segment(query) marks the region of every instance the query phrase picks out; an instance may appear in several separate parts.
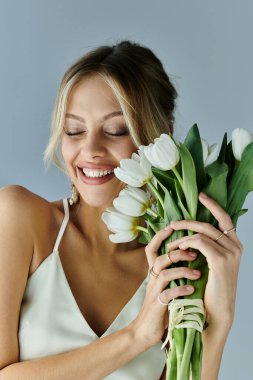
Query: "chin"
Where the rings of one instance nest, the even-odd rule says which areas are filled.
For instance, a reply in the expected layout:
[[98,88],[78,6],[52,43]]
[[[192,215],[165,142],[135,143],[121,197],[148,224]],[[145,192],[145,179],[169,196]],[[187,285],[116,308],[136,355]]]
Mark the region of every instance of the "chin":
[[101,207],[105,208],[113,206],[113,201],[119,194],[119,193],[126,185],[120,181],[117,180],[117,182],[112,181],[111,186],[107,187],[102,190],[98,185],[98,187],[94,186],[93,188],[79,190],[81,189],[79,187],[78,191],[84,203],[92,207]]
[[110,195],[110,197],[102,197],[101,195],[96,197],[94,194],[88,197],[86,193],[83,197],[81,193],[80,195],[81,197],[83,202],[87,205],[91,207],[104,208],[110,207],[113,206],[113,202],[114,196],[113,199]]

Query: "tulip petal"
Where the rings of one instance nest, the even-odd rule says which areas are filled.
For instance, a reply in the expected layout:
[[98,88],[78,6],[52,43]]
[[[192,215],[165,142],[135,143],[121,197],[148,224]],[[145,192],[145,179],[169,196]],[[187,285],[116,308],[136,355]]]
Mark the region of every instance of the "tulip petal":
[[109,212],[104,212],[101,217],[104,222],[107,226],[112,232],[117,232],[129,230],[132,228],[134,222],[134,218],[130,216],[122,214],[118,212],[113,213]]
[[240,161],[241,159],[242,154],[247,145],[249,145],[253,140],[253,134],[250,132],[244,129],[236,128],[232,133],[232,145],[233,153],[236,159],[236,160]]
[[113,204],[118,210],[127,215],[137,217],[142,215],[145,213],[145,209],[142,203],[141,203],[130,197],[122,196],[123,197],[119,197],[113,200]]
[[207,159],[208,155],[208,143],[205,139],[201,138],[202,148],[203,154],[203,158],[204,166],[208,166],[205,163]]
[[149,179],[153,177],[153,174],[151,169],[151,165],[149,161],[145,155],[144,150],[144,146],[140,146],[139,151],[140,162],[140,166],[142,167],[146,174],[147,179]]
[[110,241],[114,243],[121,243],[133,241],[138,235],[137,232],[135,235],[133,232],[129,231],[127,232],[122,232],[114,234],[110,234],[109,237]]
[[214,162],[216,159],[218,154],[219,146],[218,144],[214,144],[209,147],[209,149],[208,156],[205,161],[205,166],[207,166]]
[[115,168],[114,171],[115,176],[121,181],[125,183],[134,187],[140,187],[143,185],[138,178],[135,178],[130,175],[125,171],[120,168]]
[[171,170],[176,166],[179,161],[180,157],[178,147],[170,136],[165,134],[160,134],[162,135],[154,140],[154,144],[150,144],[146,147],[143,147],[144,153],[151,164],[155,167],[161,170]]
[[126,170],[126,172],[129,172],[131,176],[138,178],[138,176],[145,177],[145,173],[142,169],[140,165],[137,161],[130,159],[123,159],[120,161],[120,165],[122,169]]

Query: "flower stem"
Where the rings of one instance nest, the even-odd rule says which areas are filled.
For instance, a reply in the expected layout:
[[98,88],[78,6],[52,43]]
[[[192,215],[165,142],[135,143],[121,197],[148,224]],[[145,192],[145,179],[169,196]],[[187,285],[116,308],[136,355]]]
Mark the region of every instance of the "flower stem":
[[157,198],[160,202],[164,210],[164,202],[157,189],[152,183],[149,179],[147,182],[147,184],[153,191]]
[[176,349],[175,344],[172,349],[168,353],[166,364],[166,380],[177,380],[177,360]]
[[178,374],[180,373],[180,369],[184,351],[185,339],[185,333],[184,329],[180,328],[181,329],[175,329],[174,332],[174,343],[176,348],[177,362],[177,370]]
[[186,339],[184,349],[183,357],[181,363],[179,375],[179,379],[185,380],[183,379],[188,379],[187,375],[188,375],[189,368],[192,351],[195,338],[195,336],[196,330],[192,328],[187,328]]
[[147,212],[148,212],[153,216],[156,218],[159,216],[155,211],[150,208],[147,208]]
[[173,169],[172,167],[172,170],[176,177],[179,182],[180,185],[182,189],[184,188],[183,185],[183,180],[178,171],[175,166]]
[[202,339],[201,333],[197,331],[196,334],[193,347],[191,358],[192,378],[194,380],[201,380],[202,359],[203,348]]
[[137,226],[136,229],[144,232],[148,233],[148,229],[144,227],[140,226]]

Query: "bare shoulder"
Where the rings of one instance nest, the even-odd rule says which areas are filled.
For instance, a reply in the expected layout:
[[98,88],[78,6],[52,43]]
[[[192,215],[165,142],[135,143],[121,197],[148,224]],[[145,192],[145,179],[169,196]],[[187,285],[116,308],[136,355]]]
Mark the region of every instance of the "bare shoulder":
[[32,200],[33,198],[31,192],[25,188],[21,186],[15,185],[10,185],[0,189],[0,219],[1,223],[5,223],[13,225],[19,226],[22,228],[26,228],[29,218],[32,214],[33,204]]
[[4,214],[10,218],[22,216],[20,217],[25,218],[21,221],[24,222],[30,220],[32,225],[36,222],[37,218],[40,214],[44,214],[44,218],[48,214],[50,217],[53,210],[56,209],[61,210],[62,204],[60,201],[50,202],[44,198],[32,192],[28,189],[22,186],[18,185],[9,185],[0,189],[0,208],[2,215]]
[[23,210],[27,209],[27,212],[31,211],[35,205],[35,200],[37,196],[26,188],[18,185],[9,185],[0,189],[0,206],[3,211],[6,209],[10,214],[15,213],[16,215]]
[[36,226],[35,219],[36,207],[36,196],[23,187],[14,185],[5,187],[0,189],[0,310],[4,310],[4,313],[0,313],[0,369],[7,365],[18,361],[18,356],[19,350],[18,346],[17,333],[19,320],[20,306],[26,285],[29,270],[34,251],[35,234]]
[[33,241],[35,251],[40,246],[40,242],[45,241],[45,236],[48,236],[50,230],[53,236],[54,229],[57,229],[63,212],[63,206],[61,201],[51,202],[40,196],[32,192],[28,189],[22,186],[16,185],[10,185],[0,189],[0,224],[6,224],[10,226],[12,233],[16,236],[15,232],[20,231]]

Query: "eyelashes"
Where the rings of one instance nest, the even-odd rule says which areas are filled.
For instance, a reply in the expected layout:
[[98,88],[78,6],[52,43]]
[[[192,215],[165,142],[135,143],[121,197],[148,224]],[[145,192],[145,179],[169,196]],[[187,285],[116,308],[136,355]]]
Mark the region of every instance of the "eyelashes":
[[77,132],[71,133],[73,132],[68,132],[64,130],[65,134],[69,136],[76,136],[81,135],[85,132]]
[[[125,136],[129,135],[129,131],[127,130],[119,132],[116,133],[113,133],[105,132],[107,135],[115,137]],[[80,136],[84,134],[85,132],[86,131],[75,132],[71,132],[64,130],[65,134],[71,137]]]

